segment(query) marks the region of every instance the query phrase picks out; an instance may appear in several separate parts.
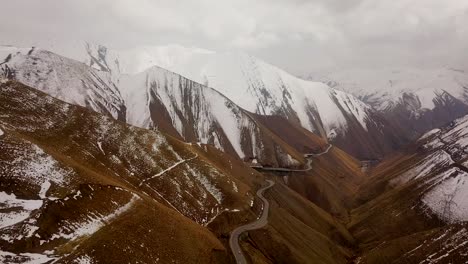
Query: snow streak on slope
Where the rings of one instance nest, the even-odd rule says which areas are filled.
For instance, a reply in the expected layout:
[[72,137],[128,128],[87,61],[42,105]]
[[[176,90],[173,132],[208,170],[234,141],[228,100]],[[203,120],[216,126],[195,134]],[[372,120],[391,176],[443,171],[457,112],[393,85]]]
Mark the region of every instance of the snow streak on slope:
[[[62,238],[72,241],[84,236],[89,236],[93,234],[106,225],[130,209],[134,204],[134,203],[140,199],[137,195],[133,195],[131,199],[126,203],[114,209],[112,213],[106,214],[104,215],[99,212],[93,212],[86,216],[86,217],[83,221],[76,223],[71,223],[71,221],[66,222],[59,228],[58,233],[52,235],[52,237],[48,240],[53,240]],[[80,195],[79,193],[76,195]]]
[[403,174],[394,181],[399,184],[403,184],[409,181],[414,180],[425,177],[431,173],[435,172],[438,169],[452,165],[454,162],[449,154],[443,150],[438,150],[422,160],[411,169]]

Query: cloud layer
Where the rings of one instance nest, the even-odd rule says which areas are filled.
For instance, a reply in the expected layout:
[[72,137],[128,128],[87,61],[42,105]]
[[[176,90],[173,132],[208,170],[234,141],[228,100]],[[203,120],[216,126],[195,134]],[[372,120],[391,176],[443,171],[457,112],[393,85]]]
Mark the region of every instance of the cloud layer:
[[227,50],[240,49],[295,73],[303,73],[331,67],[356,67],[415,66],[419,67],[462,64],[468,60],[465,50],[468,44],[468,1],[452,0],[317,0],[238,0],[234,1],[208,0],[191,1],[187,0],[170,1],[166,0],[44,0],[38,1],[18,0],[12,1],[2,0],[0,20],[0,43],[26,46],[54,42],[58,45],[73,40],[82,40],[103,43],[115,48],[125,48],[142,45],[165,45],[174,43],[216,50]]

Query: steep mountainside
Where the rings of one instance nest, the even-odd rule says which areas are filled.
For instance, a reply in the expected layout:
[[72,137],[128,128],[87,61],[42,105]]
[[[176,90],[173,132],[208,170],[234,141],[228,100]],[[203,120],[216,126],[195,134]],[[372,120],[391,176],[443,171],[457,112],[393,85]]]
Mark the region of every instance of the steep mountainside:
[[[349,219],[348,210],[352,209],[352,197],[356,194],[359,185],[365,177],[360,171],[359,162],[334,146],[329,151],[318,157],[313,157],[311,169],[307,171],[285,172],[276,172],[267,176],[275,182],[275,186],[264,195],[270,203],[270,211],[267,227],[244,234],[241,245],[251,263],[350,263],[355,253],[353,249],[357,246],[355,240],[342,224]],[[218,218],[212,223],[216,225],[221,223],[222,218]],[[325,148],[316,153],[327,150]]]
[[[141,73],[133,75],[116,75],[109,71],[100,71],[71,59],[65,58],[50,52],[38,49],[22,50],[11,48],[4,48],[2,53],[5,59],[1,66],[5,76],[22,82],[67,102],[84,106],[99,112],[109,114],[115,118],[143,128],[156,128],[187,141],[212,144],[219,149],[246,159],[255,159],[265,164],[288,166],[298,166],[303,160],[300,152],[306,147],[311,148],[310,144],[301,146],[296,149],[288,146],[284,136],[273,133],[254,119],[250,114],[216,91],[179,75],[158,67],[152,67]],[[309,137],[304,133],[300,133],[299,137]]]
[[[329,140],[360,157],[379,156],[395,148],[403,142],[392,134],[393,126],[381,118],[368,106],[351,95],[331,88],[319,82],[304,81],[274,66],[246,54],[229,52],[225,53],[218,53],[200,49],[184,48],[179,46],[157,47],[145,47],[122,51],[110,50],[103,46],[95,45],[87,45],[88,58],[77,58],[98,69],[116,73],[134,74],[154,65],[170,70],[197,82],[213,88],[220,92],[239,106],[247,111],[261,115],[278,115],[317,134]],[[354,142],[352,146],[342,143]]]
[[361,188],[356,200],[358,207],[352,213],[352,220],[349,226],[351,232],[362,246],[361,263],[465,263],[468,259],[468,246],[467,242],[468,234],[468,172],[467,165],[468,155],[466,151],[468,144],[468,115],[440,129],[434,129],[422,136],[407,153],[402,153],[384,162],[374,169],[373,175]]
[[[128,262],[151,263],[233,263],[233,258],[226,243],[229,232],[242,223],[252,221],[261,210],[260,203],[253,194],[264,180],[264,176],[245,166],[243,162],[207,145],[185,143],[161,133],[132,126],[82,107],[71,105],[17,82],[1,80],[0,85],[0,195],[0,263],[46,263],[53,260],[62,263],[115,263]],[[272,189],[273,208],[270,214],[271,222],[264,231],[260,230],[252,234],[253,246],[248,238],[242,242],[255,257],[268,262],[267,257],[294,263],[304,263],[311,259],[328,263],[346,263],[352,254],[349,247],[354,242],[349,232],[323,208],[328,198],[322,198],[319,207],[295,192],[277,176],[270,176],[278,181],[278,187]],[[339,186],[354,176],[342,176],[328,180]],[[318,197],[332,194],[327,187]],[[338,166],[329,170],[336,174],[340,170]],[[306,247],[304,239],[310,242]]]
[[[92,258],[98,262],[122,260],[122,256],[147,262],[191,261],[198,259],[204,262],[227,260],[229,253],[213,234],[203,227],[222,212],[243,210],[248,215],[253,198],[252,187],[262,179],[261,175],[244,166],[240,161],[221,154],[210,154],[205,146],[184,143],[159,133],[126,125],[113,119],[82,108],[64,103],[18,83],[8,82],[0,85],[0,126],[2,132],[0,138],[0,183],[2,202],[0,243],[2,250],[2,262],[10,255],[24,261],[29,258],[69,259]],[[109,255],[107,248],[112,248],[113,256]],[[126,254],[129,248],[133,251],[131,255]]]
[[444,125],[449,122],[468,113],[468,74],[463,70],[451,68],[421,69],[404,68],[395,70],[387,69],[376,70],[356,69],[344,71],[338,71],[325,75],[309,75],[307,79],[323,82],[334,88],[350,93],[367,103],[390,119],[406,128],[408,135],[414,138],[426,131]]

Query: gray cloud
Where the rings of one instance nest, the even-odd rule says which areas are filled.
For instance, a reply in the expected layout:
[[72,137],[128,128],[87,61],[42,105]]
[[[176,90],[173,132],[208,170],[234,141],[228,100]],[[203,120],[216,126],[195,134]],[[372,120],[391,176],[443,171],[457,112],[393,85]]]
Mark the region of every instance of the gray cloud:
[[468,44],[468,2],[457,0],[346,0],[318,0],[314,1],[298,0],[239,0],[235,1],[205,0],[194,1],[184,0],[173,1],[165,0],[43,0],[39,1],[17,0],[13,1],[1,0],[2,14],[0,18],[0,44],[48,46],[51,42],[60,45],[79,40],[103,43],[115,48],[125,48],[142,45],[164,45],[176,43],[187,46],[193,46],[216,50],[227,50],[240,49],[295,73],[303,73],[333,67],[425,66],[456,65],[465,64],[468,60],[465,50]]

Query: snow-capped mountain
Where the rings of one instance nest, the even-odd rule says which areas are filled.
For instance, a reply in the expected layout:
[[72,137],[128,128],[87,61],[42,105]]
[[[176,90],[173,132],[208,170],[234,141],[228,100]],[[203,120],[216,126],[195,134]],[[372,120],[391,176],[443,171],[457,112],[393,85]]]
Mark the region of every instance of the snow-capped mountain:
[[308,130],[329,135],[332,131],[339,132],[344,132],[347,127],[346,115],[356,119],[364,129],[367,129],[367,106],[349,94],[334,90],[318,82],[308,82],[295,77],[278,68],[246,54],[230,52],[220,53],[192,48],[184,48],[180,46],[152,47],[120,51],[110,50],[103,46],[87,45],[90,57],[84,61],[101,70],[107,69],[111,72],[130,73],[137,73],[155,65],[177,73],[194,81],[215,89],[223,94],[245,110],[262,115],[272,115],[277,114],[286,116],[297,121]]
[[468,73],[461,69],[447,68],[417,69],[413,68],[391,69],[355,69],[342,71],[338,70],[324,75],[308,75],[306,79],[320,81],[327,84],[331,87],[353,94],[389,118],[412,130],[412,136],[416,136],[428,130],[442,125],[468,113]]
[[[234,260],[226,239],[234,228],[256,219],[265,206],[254,196],[266,178],[230,154],[275,166],[300,166],[301,153],[325,147],[326,142],[304,128],[293,106],[278,105],[273,82],[262,90],[255,85],[245,92],[264,91],[266,95],[260,106],[266,112],[247,111],[218,91],[164,68],[152,66],[142,71],[128,74],[113,66],[126,64],[108,62],[107,51],[103,48],[85,64],[41,49],[18,49],[10,47],[1,50],[0,107],[0,262],[74,262],[84,260],[93,263],[121,262],[123,257],[145,263],[166,262],[197,263],[202,262],[227,263]],[[467,176],[468,116],[425,134],[408,151],[395,154],[365,174],[361,171],[360,162],[334,146],[338,144],[356,152],[358,148],[377,154],[382,144],[394,143],[404,131],[388,130],[393,127],[371,108],[348,94],[325,87],[318,91],[326,91],[346,121],[346,137],[340,136],[343,128],[338,117],[330,127],[324,126],[315,104],[311,108],[323,132],[331,128],[335,135],[334,144],[320,155],[312,157],[310,170],[289,170],[288,175],[268,175],[277,179],[265,198],[270,201],[268,227],[250,232],[242,243],[249,247],[248,254],[260,259],[304,263],[314,260],[321,263],[387,263],[465,263],[468,259],[467,242],[468,237]],[[299,99],[292,93],[309,86],[314,91],[316,82],[284,81],[285,102],[293,103]],[[310,104],[318,93],[303,93]],[[362,108],[367,110],[362,124],[358,118]],[[263,114],[283,108],[275,117]],[[331,108],[325,108],[331,113],[339,114]]]
[[[393,137],[385,129],[392,130],[376,114],[370,107],[352,95],[329,87],[319,82],[304,81],[276,67],[244,53],[228,52],[216,52],[200,49],[177,46],[153,47],[144,47],[128,50],[110,50],[103,46],[87,44],[86,48],[89,58],[77,58],[95,68],[115,73],[133,74],[154,65],[167,69],[218,91],[242,108],[252,113],[263,115],[278,115],[317,134],[334,142],[345,149],[358,156],[374,156],[393,148],[392,144],[398,141],[394,139],[388,140],[387,137]],[[360,145],[374,145],[372,151],[356,148],[352,148],[346,144],[347,140],[361,141]],[[369,137],[373,140],[365,142]]]
[[255,118],[217,91],[207,87],[167,70],[154,66],[141,73],[130,76],[122,75],[120,82],[120,87],[127,105],[127,121],[131,124],[143,127],[150,127],[154,126],[161,128],[165,125],[171,126],[168,130],[175,130],[175,134],[187,141],[196,141],[211,144],[223,151],[234,154],[242,158],[255,158],[266,164],[281,164],[285,166],[299,165],[300,154],[292,152],[285,147],[285,143],[281,140],[271,136],[266,128],[258,124]]
[[152,67],[143,72],[131,75],[125,74],[116,74],[109,70],[99,70],[74,60],[40,49],[19,49],[5,48],[3,52],[5,59],[0,66],[6,75],[67,102],[87,107],[99,112],[109,114],[115,118],[143,128],[156,128],[187,141],[211,144],[224,151],[246,159],[255,159],[265,164],[288,166],[298,166],[303,158],[299,152],[290,147],[280,138],[261,125],[247,112],[215,90],[207,87],[169,71],[158,67]]
[[[15,48],[4,48],[0,55],[5,58],[2,68],[15,69],[15,78],[27,84],[41,89],[67,102],[85,105],[102,112],[106,111],[115,117],[141,127],[160,127],[185,139],[214,144],[243,158],[261,157],[258,150],[263,143],[258,131],[253,130],[254,124],[247,125],[246,120],[252,121],[251,113],[264,116],[280,116],[294,125],[305,128],[360,158],[375,158],[395,149],[405,142],[406,138],[395,134],[396,128],[370,107],[352,95],[329,87],[321,82],[305,81],[247,54],[229,52],[219,53],[200,49],[177,46],[157,47],[146,47],[121,51],[110,50],[103,46],[86,44],[83,52],[69,55],[85,63],[88,67],[73,60],[39,49],[11,51]],[[273,146],[267,155],[276,157],[263,159],[269,164],[300,159],[300,155],[282,150],[279,155]],[[58,91],[55,87],[75,87],[72,92]],[[220,125],[223,132],[213,134],[211,127]],[[156,109],[160,111],[161,107],[165,109],[162,116],[150,113]],[[214,111],[209,116],[201,117],[199,111]],[[202,100],[188,100],[190,96],[194,96]],[[157,85],[150,89],[150,80]],[[60,67],[55,71],[50,71],[54,67]],[[220,108],[226,109],[221,115]],[[71,96],[78,91],[79,95]]]

